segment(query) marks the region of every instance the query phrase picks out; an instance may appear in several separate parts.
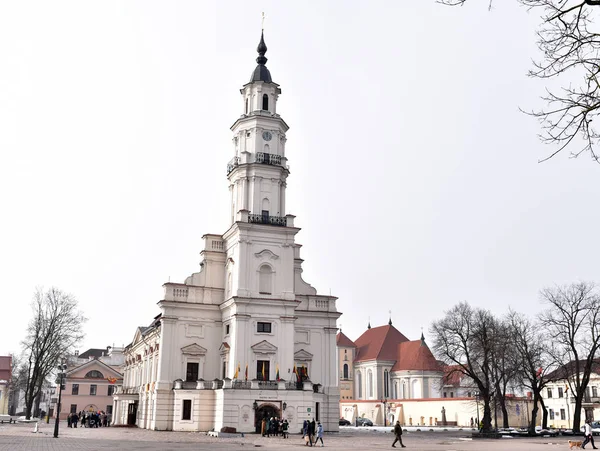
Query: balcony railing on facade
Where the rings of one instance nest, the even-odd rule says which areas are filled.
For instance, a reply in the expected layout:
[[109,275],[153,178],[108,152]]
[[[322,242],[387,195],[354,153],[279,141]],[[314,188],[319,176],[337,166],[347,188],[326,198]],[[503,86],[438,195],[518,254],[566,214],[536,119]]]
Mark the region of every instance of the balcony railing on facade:
[[287,227],[287,217],[273,216],[265,214],[248,214],[248,222],[251,223],[265,224],[270,225],[280,226]]
[[[285,166],[285,160],[279,155],[263,152],[256,152],[253,162],[259,164],[264,164],[278,166]],[[242,163],[241,158],[236,156],[229,161],[227,165],[227,176],[237,167]]]
[[228,389],[249,390],[291,390],[312,391],[315,393],[322,393],[322,386],[319,384],[314,384],[310,381],[297,382],[280,380],[278,381],[264,381],[256,379],[250,381],[240,380],[234,380],[227,378],[223,380],[203,381],[205,380],[191,381],[184,381],[180,379],[175,380],[172,387],[176,390],[182,389],[187,390],[193,389],[202,390]]
[[118,386],[115,392],[115,395],[121,395],[125,394],[125,395],[129,394],[130,395],[135,395],[140,393],[140,387],[134,386],[136,387],[130,387]]
[[[596,404],[600,403],[600,397],[598,396],[584,396],[582,400],[582,404]],[[569,398],[570,402],[574,404],[576,401],[575,397],[572,396]]]

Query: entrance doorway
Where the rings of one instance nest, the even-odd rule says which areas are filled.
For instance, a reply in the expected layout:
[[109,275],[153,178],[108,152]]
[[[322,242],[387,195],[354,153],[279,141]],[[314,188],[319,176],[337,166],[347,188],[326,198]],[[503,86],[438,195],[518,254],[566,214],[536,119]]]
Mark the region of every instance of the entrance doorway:
[[262,420],[269,418],[281,418],[281,414],[280,409],[276,406],[272,404],[262,404],[255,412],[255,433],[261,433]]
[[133,402],[135,403],[130,403],[128,406],[127,424],[130,425],[135,425],[136,423],[137,412],[138,406],[138,401]]

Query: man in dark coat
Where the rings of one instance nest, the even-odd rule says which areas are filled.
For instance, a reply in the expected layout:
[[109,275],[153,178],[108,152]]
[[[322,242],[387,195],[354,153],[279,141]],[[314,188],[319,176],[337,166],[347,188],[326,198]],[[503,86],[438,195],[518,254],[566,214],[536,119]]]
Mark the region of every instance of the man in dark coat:
[[394,431],[395,439],[391,447],[395,447],[396,442],[399,442],[402,448],[406,447],[405,446],[402,441],[402,432],[403,432],[399,421],[397,421],[394,427]]

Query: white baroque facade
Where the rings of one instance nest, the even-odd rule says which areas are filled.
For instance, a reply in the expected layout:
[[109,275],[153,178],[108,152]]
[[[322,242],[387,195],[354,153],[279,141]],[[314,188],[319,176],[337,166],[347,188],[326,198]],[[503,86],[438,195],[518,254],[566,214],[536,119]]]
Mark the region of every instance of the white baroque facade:
[[243,113],[232,126],[234,153],[227,170],[231,200],[230,227],[223,235],[205,234],[200,271],[189,276],[184,283],[166,283],[164,297],[159,303],[160,313],[148,327],[139,327],[132,343],[125,348],[124,384],[114,398],[113,416],[116,424],[134,424],[147,429],[201,431],[233,427],[242,432],[254,431],[264,416],[287,417],[293,431],[299,430],[304,419],[318,419],[328,431],[338,431],[339,393],[336,366],[336,320],[341,314],[336,310],[336,297],[320,295],[301,278],[300,245],[294,241],[300,229],[294,226],[294,216],[286,215],[285,192],[289,170],[285,153],[287,125],[276,111],[280,87],[273,82],[266,66],[266,46],[261,35],[256,68],[249,83],[241,88]]

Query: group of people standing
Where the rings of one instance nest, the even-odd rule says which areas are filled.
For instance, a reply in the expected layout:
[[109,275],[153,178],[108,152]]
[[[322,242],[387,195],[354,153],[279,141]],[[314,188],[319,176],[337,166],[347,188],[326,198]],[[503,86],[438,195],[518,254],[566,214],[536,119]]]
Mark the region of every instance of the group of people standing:
[[314,419],[312,421],[304,420],[303,425],[303,438],[307,447],[310,443],[310,446],[316,445],[319,440],[321,441],[321,446],[324,447],[323,436],[323,427],[320,422],[316,423]]
[[276,436],[281,435],[284,439],[288,438],[288,434],[289,424],[287,419],[281,419],[274,417],[269,418],[264,418],[261,422],[261,433],[263,437],[265,436],[270,437],[271,435]]
[[78,413],[70,413],[67,417],[68,427],[73,428],[77,428],[78,423],[80,423],[82,427],[105,427],[109,426],[110,420],[108,416],[105,412],[85,412],[83,411]]

